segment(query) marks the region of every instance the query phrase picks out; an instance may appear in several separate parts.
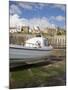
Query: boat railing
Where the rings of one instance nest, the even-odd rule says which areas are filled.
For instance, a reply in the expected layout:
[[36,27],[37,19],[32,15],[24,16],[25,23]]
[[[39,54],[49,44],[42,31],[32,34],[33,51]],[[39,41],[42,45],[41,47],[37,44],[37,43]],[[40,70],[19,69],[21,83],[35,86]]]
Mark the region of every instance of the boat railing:
[[40,46],[36,43],[25,43],[31,45],[36,48],[40,48]]
[[29,44],[36,45],[32,43],[27,43],[25,44]]

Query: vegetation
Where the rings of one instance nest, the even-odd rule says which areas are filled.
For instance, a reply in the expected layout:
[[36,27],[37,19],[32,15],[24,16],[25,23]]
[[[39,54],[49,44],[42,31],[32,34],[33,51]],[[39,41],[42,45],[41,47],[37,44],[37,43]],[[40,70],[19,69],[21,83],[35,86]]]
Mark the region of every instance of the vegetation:
[[64,29],[57,27],[57,35],[65,35],[66,33],[66,31]]
[[54,63],[56,64],[51,64],[47,66],[35,67],[33,69],[33,67],[29,69],[25,69],[21,71],[20,70],[15,72],[11,72],[11,79],[14,80],[14,86],[13,83],[11,84],[10,88],[25,88],[43,86],[56,86],[65,85],[65,61],[60,61],[58,62]]
[[19,44],[20,45],[25,43],[26,36],[20,35],[16,33],[17,34],[10,34],[9,39],[10,42],[8,43],[13,44]]

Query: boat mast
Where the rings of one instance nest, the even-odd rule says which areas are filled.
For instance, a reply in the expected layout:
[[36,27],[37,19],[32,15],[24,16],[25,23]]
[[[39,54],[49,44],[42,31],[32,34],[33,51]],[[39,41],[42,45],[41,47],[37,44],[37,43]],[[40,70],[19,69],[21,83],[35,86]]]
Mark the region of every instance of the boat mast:
[[41,37],[42,35],[42,33],[39,27],[40,26],[37,26],[37,30],[40,31],[35,35]]

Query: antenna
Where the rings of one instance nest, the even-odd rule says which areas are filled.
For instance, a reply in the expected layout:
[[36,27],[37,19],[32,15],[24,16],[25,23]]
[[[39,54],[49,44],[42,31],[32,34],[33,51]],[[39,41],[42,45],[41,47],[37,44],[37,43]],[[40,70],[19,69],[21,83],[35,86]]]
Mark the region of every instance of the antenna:
[[39,32],[37,33],[36,37],[41,37],[42,35],[42,33],[38,25],[37,27],[36,27]]

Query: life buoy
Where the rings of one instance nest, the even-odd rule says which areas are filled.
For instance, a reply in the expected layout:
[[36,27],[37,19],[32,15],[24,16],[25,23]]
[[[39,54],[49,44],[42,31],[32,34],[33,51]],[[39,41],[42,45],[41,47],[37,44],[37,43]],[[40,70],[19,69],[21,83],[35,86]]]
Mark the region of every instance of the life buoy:
[[36,41],[36,45],[40,48],[41,48],[41,42],[40,41]]

